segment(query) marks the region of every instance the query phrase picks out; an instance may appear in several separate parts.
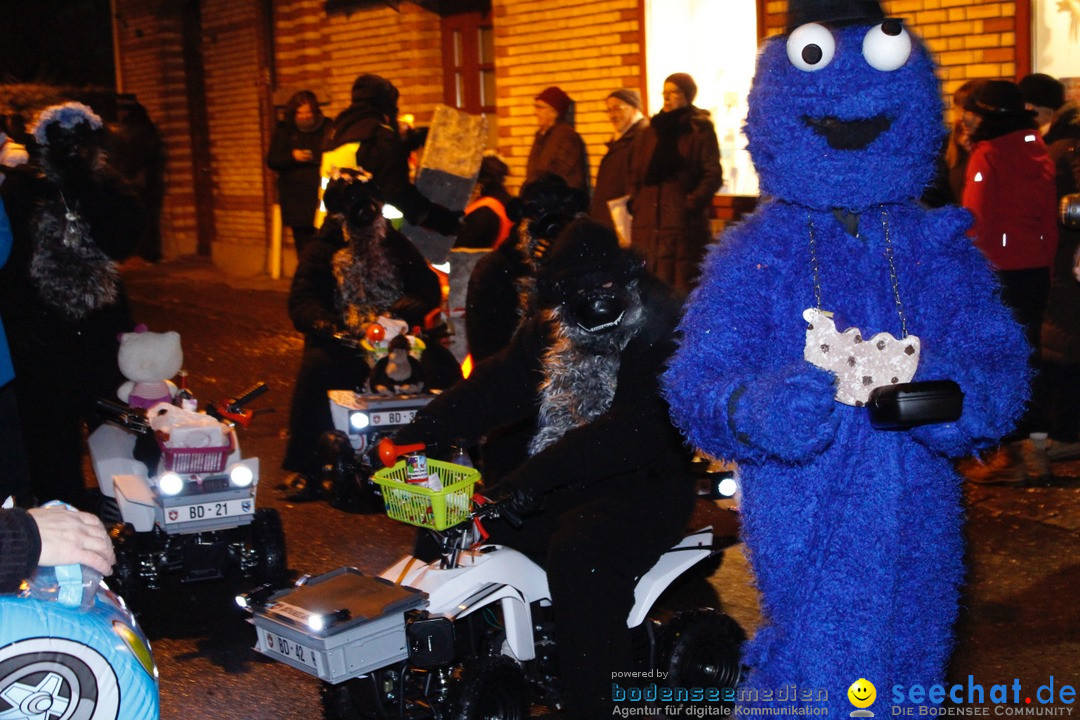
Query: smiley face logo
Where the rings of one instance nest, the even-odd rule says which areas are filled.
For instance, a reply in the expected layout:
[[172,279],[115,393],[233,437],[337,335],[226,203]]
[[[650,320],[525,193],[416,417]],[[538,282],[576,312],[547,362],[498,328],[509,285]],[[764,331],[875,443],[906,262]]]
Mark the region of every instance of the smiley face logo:
[[873,704],[876,698],[876,689],[874,685],[864,678],[860,678],[851,685],[848,690],[848,697],[851,704],[857,708],[866,708]]

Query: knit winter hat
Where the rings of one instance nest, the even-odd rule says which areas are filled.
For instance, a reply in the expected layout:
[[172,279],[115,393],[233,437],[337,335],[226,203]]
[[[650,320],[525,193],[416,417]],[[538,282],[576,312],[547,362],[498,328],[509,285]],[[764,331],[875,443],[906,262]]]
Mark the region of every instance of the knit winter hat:
[[1020,87],[1016,83],[1006,80],[991,80],[977,89],[965,102],[964,109],[982,116],[1034,116],[1035,112],[1026,109]]
[[351,99],[354,104],[365,103],[369,104],[384,115],[391,116],[397,113],[397,102],[399,98],[399,92],[391,82],[380,76],[373,74],[362,74],[355,79],[351,92]]
[[543,102],[555,109],[560,119],[564,119],[573,101],[566,93],[556,86],[550,86],[537,95],[535,99]]
[[607,98],[615,98],[640,111],[642,110],[642,103],[640,94],[637,89],[627,88],[621,88],[610,93]]
[[673,83],[681,90],[686,97],[688,103],[693,103],[697,93],[697,86],[692,76],[686,73],[675,73],[670,75],[665,79],[664,83]]
[[1060,81],[1046,74],[1037,73],[1028,75],[1019,81],[1019,85],[1024,101],[1032,105],[1049,108],[1056,111],[1065,103],[1065,87]]

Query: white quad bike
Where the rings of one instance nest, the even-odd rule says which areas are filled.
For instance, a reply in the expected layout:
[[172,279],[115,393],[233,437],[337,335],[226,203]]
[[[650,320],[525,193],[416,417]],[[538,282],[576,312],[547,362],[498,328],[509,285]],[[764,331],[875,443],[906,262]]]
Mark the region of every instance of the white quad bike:
[[[484,517],[513,517],[496,503],[473,501],[473,486],[480,476],[471,468],[429,460],[444,485],[440,491],[405,483],[405,462],[375,473],[390,517],[430,529],[442,548],[442,560],[427,563],[409,554],[374,578],[346,566],[277,592],[265,585],[237,598],[237,603],[252,613],[257,633],[257,651],[323,680],[322,702],[327,720],[422,718],[465,720],[525,720],[532,701],[558,707],[556,653],[551,616],[551,596],[545,571],[525,555],[509,547],[474,541],[476,523]],[[666,614],[655,606],[663,591],[696,564],[719,553],[710,527],[691,533],[661,557],[638,582],[627,626],[635,630],[639,669],[666,673],[658,683],[673,688],[735,688],[741,677],[740,648],[746,634],[735,621],[719,611],[704,609]]]
[[221,579],[233,568],[258,581],[281,581],[286,573],[286,550],[281,521],[275,509],[256,509],[259,468],[258,458],[243,458],[232,419],[244,423],[243,405],[267,390],[262,382],[219,407],[207,407],[207,413],[224,421],[228,446],[217,448],[168,449],[156,437],[143,411],[108,400],[98,400],[98,411],[104,422],[88,436],[92,462],[102,497],[98,512],[113,538],[117,561],[110,582],[130,602],[149,590],[158,590],[167,576],[178,576],[182,582]]

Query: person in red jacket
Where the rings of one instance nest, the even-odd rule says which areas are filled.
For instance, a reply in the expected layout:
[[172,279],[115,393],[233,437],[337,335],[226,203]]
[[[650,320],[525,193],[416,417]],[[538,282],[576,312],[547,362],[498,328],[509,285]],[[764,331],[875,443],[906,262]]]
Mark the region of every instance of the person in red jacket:
[[[1037,383],[1041,327],[1050,292],[1052,266],[1058,243],[1055,167],[1041,138],[1032,111],[1026,109],[1020,87],[1011,81],[993,80],[978,88],[965,102],[965,121],[971,129],[972,151],[967,167],[962,203],[974,216],[974,223],[969,232],[977,246],[997,272],[1002,287],[1002,299],[1022,325],[1033,352],[1029,361]],[[1017,436],[1022,437],[1035,430],[1045,430],[1040,403],[1034,403],[1017,427]],[[1032,462],[1025,472],[1033,477],[1046,475],[1045,464]]]
[[1058,241],[1055,169],[1034,121],[1034,113],[1026,109],[1019,86],[1009,81],[998,80],[987,83],[968,99],[965,110],[977,118],[978,124],[972,135],[974,146],[968,163],[962,205],[974,214],[975,222],[968,233],[998,273],[1005,301],[1025,328],[1029,342],[1036,348],[1039,344],[1039,330],[1050,287],[1050,271]]

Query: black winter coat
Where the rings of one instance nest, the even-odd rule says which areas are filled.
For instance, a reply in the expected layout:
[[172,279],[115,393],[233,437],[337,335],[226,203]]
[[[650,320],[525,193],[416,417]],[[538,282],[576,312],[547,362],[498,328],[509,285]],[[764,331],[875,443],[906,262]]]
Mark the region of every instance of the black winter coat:
[[589,212],[591,218],[611,228],[614,228],[607,201],[630,194],[630,176],[633,154],[632,146],[635,138],[647,125],[647,121],[643,118],[630,126],[622,136],[607,143],[608,150],[599,165],[595,188]]
[[[301,131],[293,122],[278,123],[272,138],[266,160],[268,168],[277,172],[277,187],[283,225],[290,227],[312,227],[315,223],[315,216],[318,205],[318,191],[320,183],[320,168],[322,151],[332,129],[330,121],[323,117],[318,127],[310,131]],[[297,161],[293,155],[293,150],[307,150],[312,152],[312,160],[304,162]]]
[[535,180],[547,173],[552,173],[563,178],[569,186],[588,194],[590,187],[590,174],[586,146],[581,136],[566,122],[558,121],[545,133],[537,132],[527,160],[525,183]]
[[415,225],[421,225],[431,211],[433,203],[420,192],[410,181],[408,158],[409,152],[395,128],[387,124],[383,114],[365,102],[353,104],[335,118],[326,149],[332,149],[348,143],[359,142],[356,158],[358,166],[371,173],[385,200],[402,212],[406,220]]
[[720,189],[723,180],[717,137],[708,112],[692,107],[680,120],[677,141],[680,166],[675,176],[653,185],[648,182],[648,171],[658,144],[658,136],[654,125],[657,117],[635,137],[631,170],[632,245],[646,257],[649,270],[681,292],[688,292],[696,282],[699,264],[711,235],[709,219],[713,195]]
[[[1051,292],[1044,319],[1041,338],[1042,354],[1045,359],[1062,364],[1080,363],[1080,285],[1076,281],[1073,271],[1080,242],[1080,231],[1067,228],[1059,223],[1059,240],[1052,270]],[[1044,139],[1051,158],[1055,163],[1058,200],[1065,195],[1080,192],[1080,105],[1072,102],[1063,107]]]

